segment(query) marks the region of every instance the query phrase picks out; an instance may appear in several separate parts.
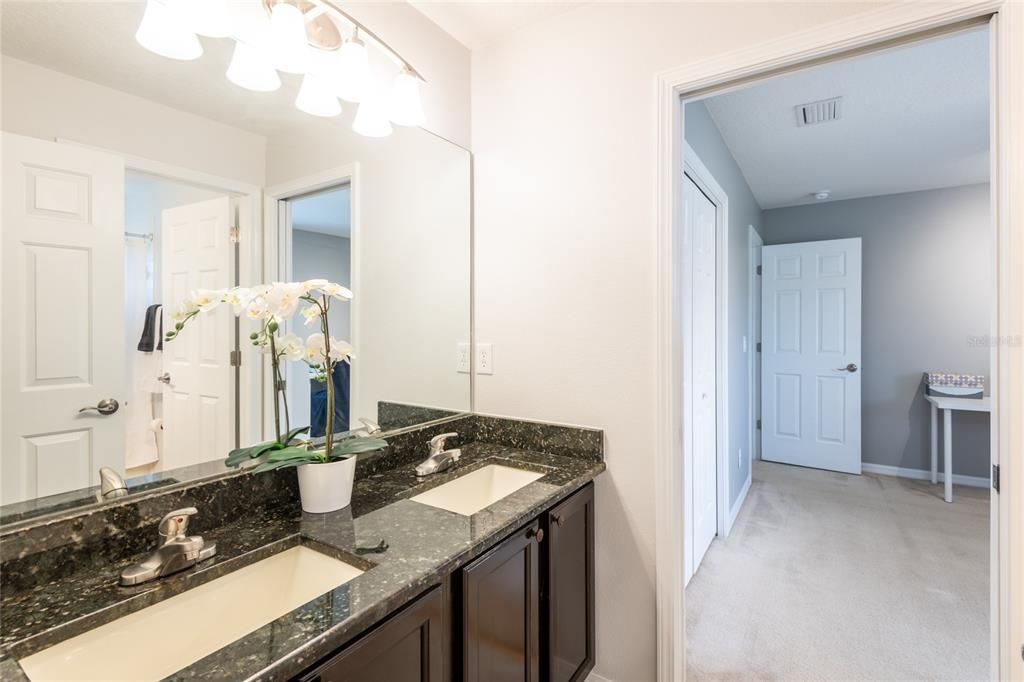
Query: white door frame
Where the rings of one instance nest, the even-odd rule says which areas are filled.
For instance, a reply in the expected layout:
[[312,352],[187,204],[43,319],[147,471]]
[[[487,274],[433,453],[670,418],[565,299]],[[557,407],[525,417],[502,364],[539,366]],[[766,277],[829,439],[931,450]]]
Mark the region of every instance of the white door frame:
[[[360,227],[360,201],[359,162],[354,162],[308,175],[267,188],[265,192],[264,216],[266,248],[265,271],[270,279],[290,282],[292,262],[292,231],[284,228],[289,222],[284,212],[287,211],[287,200],[347,183],[350,187],[351,245],[357,244]],[[359,304],[358,287],[361,275],[360,261],[357,248],[350,251],[351,266],[350,275],[352,290],[357,293],[349,303],[352,336],[350,340],[358,356],[360,328],[358,321]],[[360,395],[360,374],[357,363],[350,367],[350,396]],[[273,391],[265,391],[264,408],[269,415],[273,409]],[[269,362],[264,375],[269,382]]]
[[760,387],[761,378],[757,360],[760,354],[758,347],[761,339],[761,326],[756,323],[760,320],[761,298],[758,294],[761,290],[758,279],[761,275],[756,271],[762,262],[760,251],[764,245],[763,239],[753,225],[748,225],[748,354],[748,378],[749,384],[748,398],[749,422],[749,447],[750,477],[752,478],[753,461],[760,458],[760,433],[757,427],[758,413],[760,406],[761,390],[754,387]]
[[683,227],[681,194],[684,150],[682,97],[695,98],[736,87],[746,81],[805,67],[831,58],[917,39],[995,14],[992,23],[992,189],[998,300],[991,336],[1008,342],[993,344],[992,461],[1001,467],[1001,493],[992,495],[992,598],[992,678],[1024,679],[1021,646],[1024,641],[1024,429],[1020,415],[1024,413],[1024,345],[1020,341],[1024,323],[1024,199],[1017,190],[1024,185],[1024,4],[1006,0],[973,0],[961,3],[895,3],[749,47],[662,72],[656,76],[657,146],[656,190],[658,299],[655,535],[656,539],[657,667],[661,682],[685,680],[684,561],[678,545],[685,526],[683,446],[685,438],[682,348]]
[[[152,159],[58,137],[55,142],[93,149],[117,155],[124,159],[126,171],[138,171],[170,180],[230,194],[238,198],[238,226],[239,253],[237,279],[241,283],[258,282],[262,277],[262,212],[261,208],[263,189],[258,185],[187,168]],[[238,374],[239,379],[237,409],[241,445],[252,443],[263,437],[264,425],[263,402],[260,398],[262,387],[260,366],[262,362],[260,352],[240,339],[238,346],[241,352],[241,368]]]
[[[684,141],[686,152],[684,159],[684,172],[716,207],[715,245],[716,275],[715,309],[716,313],[715,339],[716,385],[716,484],[717,535],[723,539],[730,531],[729,489],[728,366],[728,260],[729,202],[727,194],[691,147]],[[683,353],[683,368],[685,405],[693,405],[692,362],[690,353]],[[683,349],[687,348],[694,332],[691,322],[691,309],[689,298],[683,298]],[[692,471],[692,445],[688,437],[683,446],[684,461],[688,471]],[[693,270],[688,249],[684,254],[683,267],[683,281],[688,282]],[[692,243],[693,236],[689,225],[684,225],[683,243]],[[696,568],[687,560],[687,580]],[[692,529],[688,524],[684,536],[691,541]],[[687,542],[686,546],[692,551],[692,542]]]

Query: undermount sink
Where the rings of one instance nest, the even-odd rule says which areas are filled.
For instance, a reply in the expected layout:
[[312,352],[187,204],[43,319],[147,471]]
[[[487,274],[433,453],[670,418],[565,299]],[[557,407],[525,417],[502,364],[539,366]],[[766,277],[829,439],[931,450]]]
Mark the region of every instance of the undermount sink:
[[101,626],[20,660],[21,665],[30,680],[159,680],[178,671],[360,575],[364,571],[300,544],[146,608]]
[[412,497],[413,501],[454,512],[458,514],[469,516],[500,500],[532,482],[542,478],[544,474],[501,465],[490,464],[459,477],[449,482]]

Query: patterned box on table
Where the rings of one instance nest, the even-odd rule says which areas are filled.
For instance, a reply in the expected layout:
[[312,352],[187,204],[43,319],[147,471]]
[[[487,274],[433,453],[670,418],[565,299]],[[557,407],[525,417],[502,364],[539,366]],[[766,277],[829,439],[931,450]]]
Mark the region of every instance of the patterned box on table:
[[935,372],[925,372],[926,394],[936,396],[980,399],[984,396],[985,375],[960,374]]

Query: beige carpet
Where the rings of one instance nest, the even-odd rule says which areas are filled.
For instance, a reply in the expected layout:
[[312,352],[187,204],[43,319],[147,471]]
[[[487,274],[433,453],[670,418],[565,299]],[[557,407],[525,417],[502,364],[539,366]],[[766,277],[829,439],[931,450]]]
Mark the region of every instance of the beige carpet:
[[953,505],[942,502],[942,487],[905,479],[871,475],[854,476],[755,461],[752,487],[728,539],[714,541],[686,591],[688,680],[988,680],[989,668],[989,497],[988,490],[955,486]]

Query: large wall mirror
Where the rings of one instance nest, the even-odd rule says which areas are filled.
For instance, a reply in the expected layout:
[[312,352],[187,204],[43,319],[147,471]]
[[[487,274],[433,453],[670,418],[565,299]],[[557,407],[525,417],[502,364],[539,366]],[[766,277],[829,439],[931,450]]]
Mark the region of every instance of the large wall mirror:
[[[334,430],[390,433],[472,410],[471,375],[458,362],[471,337],[471,173],[469,152],[419,127],[392,125],[373,93],[378,81],[390,85],[404,68],[385,50],[371,50],[363,105],[340,99],[345,93],[301,75],[241,64],[242,40],[201,36],[174,60],[143,48],[144,2],[4,2],[2,9],[3,228],[2,233],[2,403],[0,523],[14,523],[76,506],[103,503],[99,470],[106,466],[127,481],[129,494],[230,472],[222,462],[229,450],[270,438],[277,420],[321,434],[328,420],[325,381],[296,355],[274,379],[264,351],[248,340],[256,324],[227,304],[199,312],[172,341],[164,338],[199,292],[322,279],[352,290],[352,301],[335,300],[330,312],[330,336],[352,343],[353,359],[334,375]],[[331,3],[302,2],[310,45],[335,31],[340,42],[353,37],[353,27]],[[280,326],[304,339],[310,332],[299,307]],[[268,21],[263,0],[238,0],[250,17]],[[288,403],[272,398],[275,379]]]

